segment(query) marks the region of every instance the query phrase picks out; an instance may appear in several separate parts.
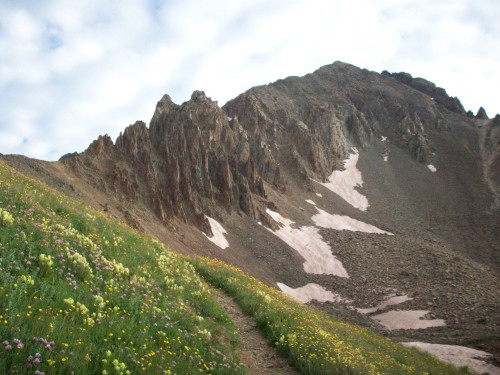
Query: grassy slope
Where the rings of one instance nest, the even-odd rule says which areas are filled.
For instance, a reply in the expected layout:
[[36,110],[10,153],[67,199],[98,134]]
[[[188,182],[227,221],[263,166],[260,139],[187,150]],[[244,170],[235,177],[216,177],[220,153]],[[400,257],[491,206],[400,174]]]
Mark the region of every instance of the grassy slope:
[[246,312],[254,317],[269,339],[301,372],[306,374],[337,373],[382,373],[386,374],[425,373],[447,374],[466,373],[443,364],[428,355],[400,346],[358,327],[337,321],[313,308],[303,306],[237,269],[215,260],[184,258],[164,249],[162,245],[99,213],[76,203],[38,182],[24,177],[0,161],[0,343],[0,373],[69,373],[75,369],[78,374],[113,373],[167,373],[189,374],[201,372],[227,374],[245,373],[235,357],[235,347],[238,339],[233,325],[213,298],[204,278],[233,296]]
[[0,287],[0,373],[69,373],[74,369],[77,374],[124,373],[176,373],[180,374],[204,372],[209,369],[214,373],[244,373],[234,357],[235,328],[212,297],[208,288],[189,263],[164,249],[162,245],[103,215],[68,199],[38,182],[26,178],[0,162]]
[[218,260],[206,258],[190,260],[200,274],[215,286],[219,287],[235,298],[246,313],[252,316],[268,338],[277,348],[301,373],[308,374],[458,374],[467,373],[466,369],[459,369],[441,362],[426,353],[405,347],[373,333],[366,329],[340,321],[312,307],[302,305],[237,268],[226,264]]

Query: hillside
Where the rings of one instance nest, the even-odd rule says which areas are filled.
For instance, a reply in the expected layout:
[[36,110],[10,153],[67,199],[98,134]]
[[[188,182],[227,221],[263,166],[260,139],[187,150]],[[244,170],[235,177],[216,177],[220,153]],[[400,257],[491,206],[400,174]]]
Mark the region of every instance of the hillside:
[[234,346],[237,341],[232,324],[214,299],[208,287],[188,263],[164,248],[159,242],[141,235],[133,230],[55,192],[36,181],[27,179],[1,163],[0,199],[1,203],[0,237],[1,257],[0,291],[2,295],[0,304],[2,353],[0,357],[0,373],[69,373],[78,369],[78,373],[137,373],[143,371],[150,373],[193,373],[209,370],[219,373],[245,373],[234,356]]
[[459,100],[432,83],[405,73],[374,73],[338,61],[303,77],[291,77],[251,89],[221,107],[201,91],[194,92],[190,100],[178,106],[166,95],[160,100],[149,124],[139,121],[125,129],[114,142],[108,135],[100,136],[84,152],[66,155],[54,164],[13,155],[1,157],[9,165],[114,218],[184,255],[213,257],[235,266],[266,284],[343,321],[358,324],[398,341],[417,341],[436,344],[460,345],[487,351],[500,359],[500,303],[498,274],[500,270],[500,221],[498,161],[500,157],[499,116],[491,120],[482,110],[475,115],[465,111]]
[[0,367],[1,373],[50,373],[111,374],[150,373],[173,374],[209,373],[224,374],[246,373],[244,365],[238,361],[237,350],[238,337],[234,325],[214,298],[212,289],[203,278],[233,293],[246,312],[254,316],[273,344],[301,373],[314,374],[338,372],[383,373],[420,373],[424,371],[444,373],[467,373],[443,364],[425,354],[400,346],[360,328],[336,321],[312,308],[306,308],[230,266],[207,259],[189,259],[172,253],[155,240],[151,239],[20,174],[0,162],[0,248],[2,252],[0,280],[1,348]]

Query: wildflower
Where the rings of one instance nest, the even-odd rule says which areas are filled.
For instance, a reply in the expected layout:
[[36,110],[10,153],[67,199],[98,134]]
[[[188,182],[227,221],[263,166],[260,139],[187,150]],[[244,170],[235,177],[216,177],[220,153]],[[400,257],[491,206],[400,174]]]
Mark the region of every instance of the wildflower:
[[76,308],[81,314],[82,315],[86,316],[89,312],[88,308],[83,304],[79,302],[76,303]]
[[96,307],[100,310],[104,309],[105,305],[104,300],[102,297],[103,296],[96,295],[92,298],[94,298],[96,305]]
[[53,261],[51,255],[46,255],[42,253],[39,256],[40,265],[45,267],[47,268],[51,268],[53,265]]
[[77,274],[79,274],[82,278],[87,279],[89,279],[92,275],[92,271],[88,262],[86,258],[80,254],[78,253],[70,254],[72,253],[66,254],[66,255],[74,267]]
[[24,346],[24,345],[19,339],[15,338],[13,339],[13,343],[18,349],[22,349]]
[[13,224],[14,223],[14,219],[12,215],[7,211],[1,208],[0,209],[0,226],[9,226]]

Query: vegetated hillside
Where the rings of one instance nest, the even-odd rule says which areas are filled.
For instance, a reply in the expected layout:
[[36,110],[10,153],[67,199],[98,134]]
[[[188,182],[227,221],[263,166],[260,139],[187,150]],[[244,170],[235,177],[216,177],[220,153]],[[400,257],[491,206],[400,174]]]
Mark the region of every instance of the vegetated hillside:
[[26,373],[77,373],[81,374],[130,373],[189,373],[208,372],[232,374],[245,372],[235,357],[234,348],[237,341],[233,325],[213,298],[208,288],[190,264],[164,248],[160,243],[144,236],[126,226],[63,196],[36,181],[26,178],[0,162],[0,336],[2,343],[0,350],[0,372],[5,374]]
[[[498,276],[500,269],[500,224],[498,159],[500,154],[498,116],[491,120],[480,110],[477,116],[465,111],[457,98],[453,98],[431,82],[402,73],[376,73],[338,62],[301,77],[291,77],[248,90],[222,107],[198,90],[187,102],[177,105],[166,95],[159,102],[148,126],[140,121],[126,128],[115,142],[108,136],[101,136],[83,152],[64,156],[59,162],[49,163],[16,156],[5,156],[4,160],[19,170],[28,173],[158,239],[180,253],[214,257],[237,266],[262,281],[347,320],[364,325],[402,341],[414,340],[443,344],[457,344],[483,349],[500,357],[500,301]],[[407,325],[391,326],[386,317],[405,317]]]
[[124,374],[135,373],[182,374],[204,373],[225,374],[245,373],[245,368],[239,363],[237,347],[238,338],[233,324],[215,300],[209,286],[202,277],[233,294],[246,312],[254,316],[272,344],[303,374],[360,373],[409,374],[430,373],[451,374],[467,372],[441,363],[428,355],[393,343],[364,329],[334,320],[313,308],[305,307],[235,268],[214,260],[185,258],[166,250],[161,244],[110,218],[62,195],[35,180],[27,178],[0,161],[0,342],[0,371],[5,374],[26,373],[35,374],[66,373],[93,374]]

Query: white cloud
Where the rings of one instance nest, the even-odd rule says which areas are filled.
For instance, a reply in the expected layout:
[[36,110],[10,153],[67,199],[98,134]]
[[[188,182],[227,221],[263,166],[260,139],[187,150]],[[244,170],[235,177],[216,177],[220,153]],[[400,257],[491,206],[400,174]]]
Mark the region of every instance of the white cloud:
[[[127,0],[118,3],[93,0],[70,2],[60,0],[34,1],[0,2],[0,99],[2,103],[0,114],[0,152],[24,154],[52,160],[67,152],[84,150],[90,141],[105,132],[115,137],[124,127],[138,119],[149,122],[157,101],[167,92],[178,104],[188,99],[193,90],[201,89],[221,104],[253,86],[268,83],[290,75],[304,75],[326,64],[339,60],[373,70],[405,71],[428,79],[445,88],[450,95],[458,96],[468,110],[484,106],[491,117],[499,111],[496,92],[500,79],[497,63],[500,58],[500,27],[494,14],[499,14],[500,6],[495,0],[473,1],[407,1],[381,0],[376,3],[366,0],[356,2],[334,1],[277,0],[204,2],[196,0],[172,2]],[[29,114],[21,121],[18,114],[24,111]]]

